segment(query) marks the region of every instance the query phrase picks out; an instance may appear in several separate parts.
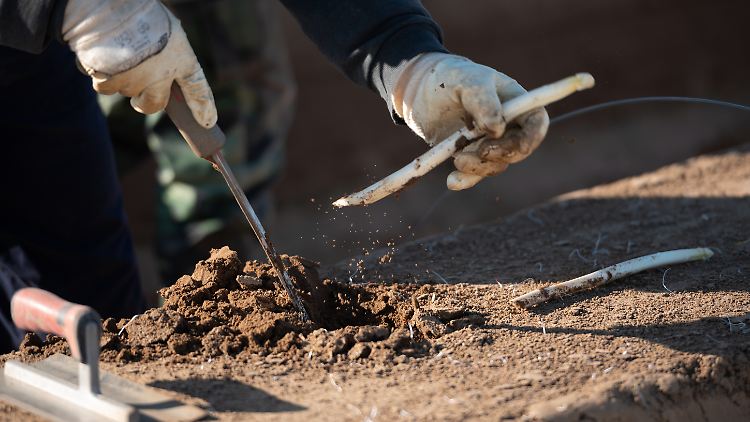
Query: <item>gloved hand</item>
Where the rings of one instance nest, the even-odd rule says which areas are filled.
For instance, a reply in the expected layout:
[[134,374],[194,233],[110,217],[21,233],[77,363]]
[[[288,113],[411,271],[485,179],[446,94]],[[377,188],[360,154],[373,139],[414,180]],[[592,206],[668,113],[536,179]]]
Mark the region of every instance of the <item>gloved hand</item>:
[[94,89],[103,94],[119,93],[130,98],[132,107],[143,114],[150,114],[164,109],[169,99],[172,82],[176,81],[180,87],[196,121],[207,128],[216,124],[217,116],[213,95],[200,65],[177,18],[157,0],[68,0],[63,21],[63,37],[69,44],[85,71],[92,77]]
[[[476,128],[486,134],[485,138],[470,145],[455,156],[454,164],[458,171],[449,175],[449,188],[452,180],[461,179],[461,173],[485,177],[501,173],[511,164],[525,159],[539,146],[547,132],[549,117],[543,108],[531,111],[519,117],[506,127],[502,114],[502,102],[528,92],[513,79],[491,68],[477,64],[463,57],[441,53],[425,53],[414,58],[408,63],[397,77],[397,83],[391,98],[395,111],[418,136],[422,137],[431,147],[462,127]],[[468,188],[482,179],[477,177],[473,182],[460,188]]]

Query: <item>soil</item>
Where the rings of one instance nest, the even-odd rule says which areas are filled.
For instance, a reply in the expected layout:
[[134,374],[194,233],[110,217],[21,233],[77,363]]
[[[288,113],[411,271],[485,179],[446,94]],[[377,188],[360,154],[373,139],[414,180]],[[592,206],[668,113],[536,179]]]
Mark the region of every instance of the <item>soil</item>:
[[[160,292],[165,304],[129,320],[103,322],[102,369],[172,392],[175,398],[206,407],[220,420],[393,420],[531,419],[539,420],[745,420],[750,411],[750,189],[750,146],[720,154],[703,156],[647,174],[569,194],[503,219],[371,253],[323,270],[313,262],[297,256],[283,257],[314,321],[302,321],[281,289],[275,287],[271,265],[242,261],[228,248],[217,249],[192,272]],[[717,253],[709,260],[649,271],[523,311],[508,303],[517,295],[634,257],[665,250],[709,246]],[[28,335],[20,350],[1,359],[35,360],[68,349],[63,340]],[[1,408],[0,419],[10,420],[29,415],[9,406]]]
[[[176,362],[191,362],[195,359],[252,354],[285,354],[304,363],[313,359],[328,364],[349,359],[365,359],[389,362],[398,355],[421,356],[429,351],[430,339],[435,339],[455,330],[484,323],[482,315],[460,306],[436,307],[426,301],[432,291],[431,285],[344,284],[319,277],[316,263],[297,256],[281,256],[283,261],[311,317],[309,321],[303,320],[284,290],[276,287],[276,273],[270,264],[253,261],[242,264],[236,252],[225,247],[212,250],[209,258],[198,263],[192,275],[182,276],[173,286],[160,290],[164,305],[129,319],[103,321],[103,328],[101,361],[120,363],[155,361],[166,359]],[[28,334],[21,345],[20,353],[27,356],[48,356],[54,353],[69,353],[65,340],[58,337],[39,338],[36,334]]]

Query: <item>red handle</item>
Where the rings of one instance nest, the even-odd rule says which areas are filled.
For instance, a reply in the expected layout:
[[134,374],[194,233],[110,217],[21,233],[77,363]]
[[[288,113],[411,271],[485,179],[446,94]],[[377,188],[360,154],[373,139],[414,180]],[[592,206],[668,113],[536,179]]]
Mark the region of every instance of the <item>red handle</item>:
[[36,288],[23,288],[15,293],[11,301],[11,315],[16,326],[24,330],[49,333],[66,338],[70,346],[72,356],[84,363],[88,363],[82,354],[85,332],[85,324],[95,322],[97,327],[101,327],[101,317],[90,307],[69,302],[64,300],[50,292]]

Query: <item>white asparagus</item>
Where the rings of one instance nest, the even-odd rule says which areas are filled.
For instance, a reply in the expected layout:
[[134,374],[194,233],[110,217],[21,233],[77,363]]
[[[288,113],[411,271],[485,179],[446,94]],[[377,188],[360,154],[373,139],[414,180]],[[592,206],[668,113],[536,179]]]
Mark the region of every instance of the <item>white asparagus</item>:
[[[481,138],[482,134],[476,130],[470,130],[465,127],[457,131],[399,170],[381,180],[362,190],[336,200],[333,204],[336,207],[371,204],[391,194],[399,191],[433,169],[472,142]],[[527,112],[536,108],[545,106],[568,96],[575,92],[593,87],[595,79],[588,73],[579,73],[561,80],[538,88],[518,97],[511,99],[503,104],[503,118],[508,122]]]
[[606,284],[610,282],[646,270],[676,264],[700,260],[708,260],[714,253],[708,248],[691,248],[660,252],[636,258],[616,264],[577,278],[535,290],[510,300],[512,304],[525,309],[534,306],[552,299],[561,297],[565,295],[590,289]]

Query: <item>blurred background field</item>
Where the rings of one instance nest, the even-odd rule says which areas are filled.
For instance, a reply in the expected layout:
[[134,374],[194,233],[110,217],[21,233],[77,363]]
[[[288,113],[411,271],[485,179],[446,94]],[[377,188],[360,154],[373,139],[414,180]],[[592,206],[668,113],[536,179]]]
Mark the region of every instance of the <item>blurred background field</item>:
[[[452,166],[444,165],[399,195],[369,207],[333,210],[329,204],[341,195],[355,191],[397,169],[424,151],[426,146],[405,127],[393,125],[382,99],[351,83],[321,56],[286,11],[281,11],[289,52],[297,83],[296,118],[288,138],[286,172],[274,190],[278,207],[269,228],[278,249],[330,264],[381,246],[498,218],[562,193],[643,172],[685,158],[750,141],[750,116],[747,112],[713,105],[667,102],[612,107],[552,124],[544,145],[529,159],[465,192],[447,192],[444,180]],[[445,43],[450,50],[508,74],[530,89],[582,70],[592,73],[598,81],[595,89],[574,96],[548,108],[552,118],[586,106],[614,100],[645,96],[686,96],[750,104],[750,85],[748,81],[750,39],[746,34],[750,3],[739,0],[709,2],[694,0],[641,1],[613,0],[609,2],[533,0],[455,2],[448,0],[428,0],[423,2],[443,28]],[[153,229],[152,207],[142,194],[144,183],[152,179],[153,163],[144,163],[123,177],[127,205],[137,242],[148,243]]]

